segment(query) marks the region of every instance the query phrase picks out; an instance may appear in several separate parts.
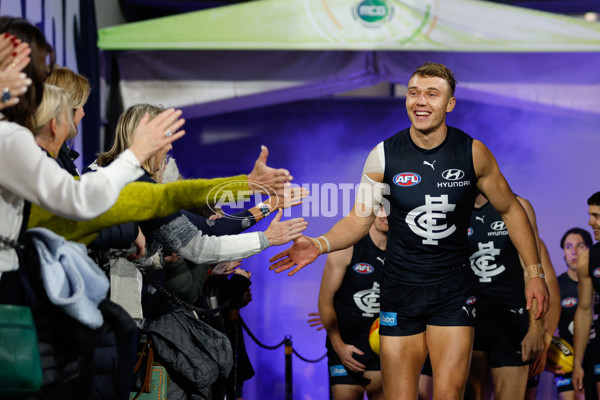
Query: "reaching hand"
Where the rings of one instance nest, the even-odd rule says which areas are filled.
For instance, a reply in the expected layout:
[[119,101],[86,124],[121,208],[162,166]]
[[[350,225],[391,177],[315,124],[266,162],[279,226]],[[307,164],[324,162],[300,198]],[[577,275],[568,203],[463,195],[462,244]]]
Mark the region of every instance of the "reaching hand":
[[30,61],[30,54],[31,50],[28,44],[8,34],[2,34],[0,37],[0,95],[3,99],[0,103],[0,110],[16,105],[20,101],[20,97],[27,91],[32,82],[22,71]]
[[302,199],[306,198],[310,194],[309,190],[303,187],[287,187],[283,189],[283,195],[278,195],[269,197],[264,203],[273,212],[279,209],[283,209],[298,205],[302,203]]
[[140,259],[145,255],[146,251],[145,246],[146,248],[146,242],[145,237],[141,230],[138,226],[138,234],[135,240],[134,239],[134,244],[137,250],[136,253],[135,253],[128,257],[129,260],[138,260]]
[[268,150],[266,146],[261,146],[261,152],[254,165],[253,170],[249,173],[247,177],[250,190],[270,195],[274,192],[279,195],[283,195],[283,189],[292,185],[289,183],[293,178],[287,169],[275,169],[266,165],[268,154]]
[[311,312],[313,313],[308,313],[308,317],[315,317],[313,318],[309,318],[307,321],[310,327],[315,327],[317,331],[319,331],[325,329],[319,314],[318,312]]
[[302,233],[306,228],[308,224],[303,218],[296,218],[280,222],[283,211],[280,209],[264,233],[271,246],[281,245],[298,238],[302,235]]
[[241,260],[237,260],[237,261],[226,262],[217,264],[213,269],[211,273],[212,275],[219,276],[224,276],[228,275],[233,274],[238,266],[241,265]]
[[249,271],[244,270],[240,268],[236,268],[234,272],[235,274],[240,275],[248,279],[252,278],[251,277],[251,272]]
[[286,250],[276,255],[268,261],[273,262],[278,261],[271,265],[268,269],[273,270],[277,273],[284,271],[296,266],[288,275],[293,275],[316,259],[320,255],[320,251],[313,242],[305,236],[301,236],[294,240],[294,244]]

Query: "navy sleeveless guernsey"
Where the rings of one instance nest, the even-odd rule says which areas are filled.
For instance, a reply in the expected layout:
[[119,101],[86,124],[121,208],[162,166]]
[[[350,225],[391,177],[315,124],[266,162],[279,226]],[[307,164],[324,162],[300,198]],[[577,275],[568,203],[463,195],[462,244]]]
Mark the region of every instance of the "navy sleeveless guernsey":
[[[574,317],[578,302],[578,297],[577,282],[571,279],[566,272],[557,277],[560,292],[561,302],[561,312],[558,327],[560,337],[573,344],[574,322],[573,324]],[[598,298],[599,296],[597,290],[594,295],[594,302],[593,309],[594,321],[597,321],[600,310]],[[590,330],[589,340],[596,338],[595,322]]]
[[384,181],[391,191],[385,197],[392,209],[388,218],[389,227],[385,276],[386,284],[428,285],[443,282],[456,276],[456,268],[468,269],[469,248],[467,233],[468,224],[477,191],[472,152],[472,138],[457,128],[448,127],[447,136],[441,145],[433,149],[426,150],[415,145],[410,137],[409,129],[404,130],[384,141],[385,166]]
[[379,285],[383,275],[383,268],[386,252],[375,246],[369,234],[354,245],[352,259],[346,270],[342,283],[334,297],[334,307],[337,315],[339,328],[343,338],[350,337],[368,337],[369,332],[372,322],[379,317],[380,305],[379,299],[380,295]]
[[517,251],[509,237],[508,232],[501,216],[488,201],[482,208],[476,208],[472,211],[468,233],[470,248],[470,265],[476,277],[477,318],[486,320],[511,319],[515,314],[519,315],[527,313],[526,308],[524,273]]
[[[600,242],[593,245],[589,250],[589,256],[588,265],[589,275],[592,281],[596,293],[600,293]],[[595,319],[593,325],[596,332],[600,331],[599,320]]]

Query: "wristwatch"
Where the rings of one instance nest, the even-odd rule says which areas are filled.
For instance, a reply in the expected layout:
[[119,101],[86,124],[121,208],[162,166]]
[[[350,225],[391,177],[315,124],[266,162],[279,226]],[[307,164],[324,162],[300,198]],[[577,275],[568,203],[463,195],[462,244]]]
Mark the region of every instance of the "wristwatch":
[[265,217],[269,216],[271,212],[268,206],[261,202],[255,206],[260,210],[263,215],[263,217]]

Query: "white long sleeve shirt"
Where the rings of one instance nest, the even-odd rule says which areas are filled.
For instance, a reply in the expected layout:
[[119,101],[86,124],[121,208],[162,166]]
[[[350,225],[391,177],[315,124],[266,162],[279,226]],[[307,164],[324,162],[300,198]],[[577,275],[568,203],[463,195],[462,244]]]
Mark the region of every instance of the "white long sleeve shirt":
[[[139,178],[143,173],[138,160],[132,152],[128,150],[121,154],[111,165],[96,172],[82,175],[79,182],[64,170],[38,146],[29,130],[13,122],[0,121],[0,235],[13,239],[17,239],[22,224],[24,199],[45,208],[54,213],[69,218],[81,220],[94,218],[108,210],[116,201],[120,191],[126,184]],[[18,269],[18,262],[15,250],[0,247],[0,272]]]

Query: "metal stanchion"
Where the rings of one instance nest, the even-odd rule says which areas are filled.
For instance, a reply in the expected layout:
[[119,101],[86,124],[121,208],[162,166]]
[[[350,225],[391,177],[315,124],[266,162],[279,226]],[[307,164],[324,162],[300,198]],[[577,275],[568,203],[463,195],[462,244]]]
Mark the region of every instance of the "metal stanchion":
[[292,358],[293,350],[291,336],[285,336],[284,342],[285,346],[285,387],[286,393],[285,400],[293,400],[293,391],[292,368]]

